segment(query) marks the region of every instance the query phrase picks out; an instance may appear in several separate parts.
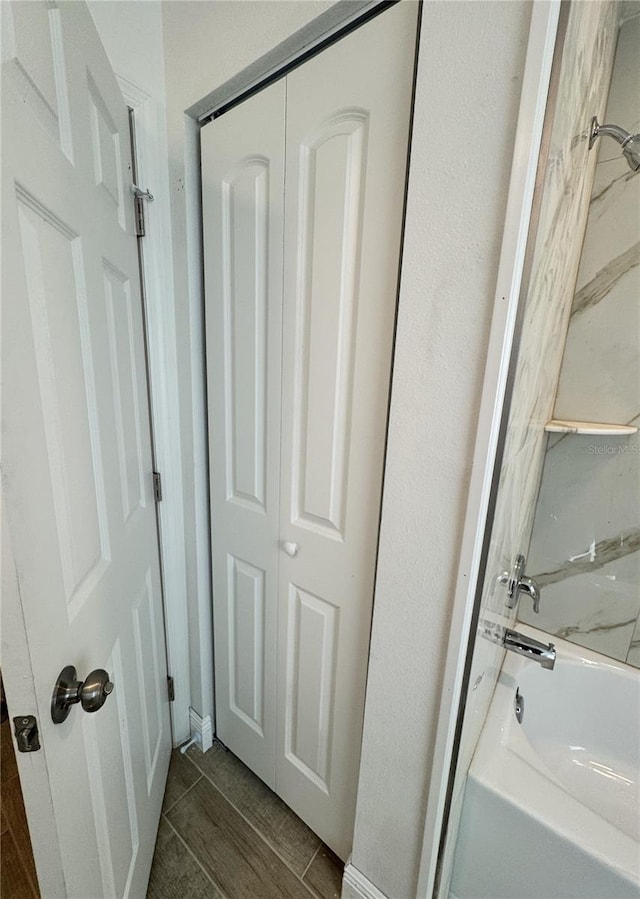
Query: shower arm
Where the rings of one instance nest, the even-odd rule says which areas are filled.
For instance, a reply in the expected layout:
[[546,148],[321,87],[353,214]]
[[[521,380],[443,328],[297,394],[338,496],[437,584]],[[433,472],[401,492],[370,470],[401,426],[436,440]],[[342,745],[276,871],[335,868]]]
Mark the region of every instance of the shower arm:
[[591,121],[589,132],[589,150],[591,150],[597,138],[603,135],[612,137],[620,146],[627,162],[632,171],[636,172],[640,171],[640,134],[632,134],[619,126],[612,124],[606,124],[600,125],[595,115]]
[[603,135],[608,135],[618,142],[622,146],[634,136],[619,126],[612,124],[599,124],[596,116],[594,116],[591,123],[589,145],[589,149],[592,148],[597,138]]

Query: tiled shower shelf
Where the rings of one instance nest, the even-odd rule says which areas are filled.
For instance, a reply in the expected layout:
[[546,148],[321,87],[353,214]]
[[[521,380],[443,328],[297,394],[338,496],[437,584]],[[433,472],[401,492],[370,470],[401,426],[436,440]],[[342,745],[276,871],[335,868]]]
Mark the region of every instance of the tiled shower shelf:
[[568,433],[597,436],[604,436],[611,435],[615,436],[635,434],[638,430],[638,427],[632,425],[568,420],[554,420],[549,421],[545,426],[545,431],[553,433]]

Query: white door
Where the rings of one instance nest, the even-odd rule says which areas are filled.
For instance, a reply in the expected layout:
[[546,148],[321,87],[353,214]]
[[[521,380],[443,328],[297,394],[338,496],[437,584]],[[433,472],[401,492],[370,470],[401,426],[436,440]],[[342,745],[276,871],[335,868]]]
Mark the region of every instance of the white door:
[[217,728],[219,737],[263,778],[344,860],[351,848],[358,773],[382,483],[411,98],[417,5],[401,2],[202,130],[211,461]]
[[276,616],[278,566],[282,303],[285,82],[281,80],[202,131],[207,314],[207,357],[211,471],[212,543],[214,587],[217,734],[273,789],[275,776],[276,662],[277,621]]
[[[151,450],[138,267],[130,190],[131,172],[127,111],[84,3],[23,2],[3,5],[2,127],[2,279],[3,495],[14,569],[5,575],[11,592],[12,573],[20,600],[3,609],[3,633],[21,633],[19,617],[24,616],[25,652],[4,651],[3,662],[9,705],[14,715],[25,713],[11,701],[23,697],[21,685],[31,681],[42,747],[39,753],[18,755],[38,868],[43,884],[56,877],[61,895],[83,899],[145,895],[171,748],[159,561],[152,479]],[[50,712],[51,694],[60,670],[73,664],[81,681],[95,668],[106,668],[115,686],[101,710],[89,714],[77,703],[63,723],[54,725]],[[48,796],[35,792],[31,780],[45,771]],[[39,822],[48,816],[54,821],[49,833],[43,833]]]

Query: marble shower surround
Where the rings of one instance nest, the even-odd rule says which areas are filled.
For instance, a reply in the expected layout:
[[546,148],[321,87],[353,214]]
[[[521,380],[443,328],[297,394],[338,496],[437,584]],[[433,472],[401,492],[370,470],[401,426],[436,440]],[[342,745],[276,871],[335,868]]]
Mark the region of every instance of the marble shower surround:
[[[609,84],[617,31],[617,6],[613,2],[572,3],[564,46],[541,208],[527,297],[495,512],[484,578],[480,617],[496,620],[511,627],[516,613],[507,609],[505,588],[497,585],[497,578],[529,544],[547,443],[544,425],[551,416],[575,286],[596,160],[588,151],[588,126],[594,110],[604,109]],[[464,797],[466,774],[489,707],[504,655],[504,649],[478,636],[475,644],[453,796],[442,883],[448,882],[456,831]]]
[[[498,576],[529,546],[545,454],[546,436],[544,425],[551,416],[573,298],[596,161],[588,149],[588,127],[593,110],[604,109],[610,81],[617,30],[617,7],[611,2],[573,3],[569,16],[544,183],[544,187],[525,309],[495,512],[483,588],[480,617],[492,617],[511,627],[516,613],[507,609],[505,588],[497,585]],[[480,637],[476,642],[470,683],[477,685],[468,698],[461,752],[463,767],[470,759],[485,718],[505,650]]]
[[[537,617],[523,604],[518,618],[546,631],[640,668],[640,439],[638,434],[627,437],[550,436],[547,449],[527,568],[542,586],[541,612]],[[553,417],[640,425],[640,175],[631,172],[611,139],[599,139],[598,160],[576,289]],[[635,133],[640,129],[640,13],[621,24],[606,112],[599,120],[619,124]]]

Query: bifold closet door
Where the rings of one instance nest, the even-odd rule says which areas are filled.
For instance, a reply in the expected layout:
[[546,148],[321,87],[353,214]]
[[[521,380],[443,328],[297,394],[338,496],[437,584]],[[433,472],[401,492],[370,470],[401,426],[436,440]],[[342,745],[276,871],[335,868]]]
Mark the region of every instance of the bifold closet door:
[[218,737],[270,786],[275,789],[278,534],[279,530],[281,363],[285,85],[281,80],[202,129],[202,161],[210,468],[212,561],[213,569],[216,721]]
[[295,557],[281,551],[279,568],[277,789],[280,796],[345,860],[351,848],[360,753],[380,511],[410,115],[417,4],[399,3],[294,71],[287,78],[283,358],[280,540],[297,545]]
[[217,735],[345,860],[350,850],[354,820],[373,595],[398,276],[416,28],[417,3],[400,2],[203,129],[202,148],[216,670]]

